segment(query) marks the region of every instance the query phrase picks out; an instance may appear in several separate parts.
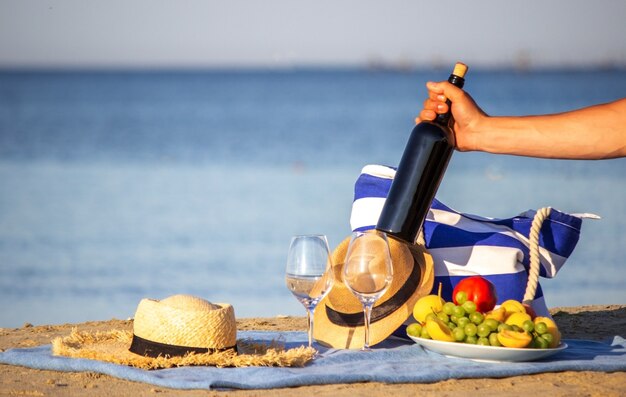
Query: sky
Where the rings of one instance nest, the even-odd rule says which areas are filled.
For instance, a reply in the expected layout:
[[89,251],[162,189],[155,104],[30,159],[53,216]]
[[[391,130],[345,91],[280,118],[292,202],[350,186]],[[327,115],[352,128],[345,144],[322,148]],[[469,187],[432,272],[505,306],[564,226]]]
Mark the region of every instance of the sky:
[[448,65],[458,60],[480,67],[505,67],[511,65],[537,67],[626,66],[626,0],[548,0],[540,1],[464,0],[433,1],[405,0],[324,0],[308,1],[286,0],[178,0],[0,0],[0,68],[38,67],[107,68],[161,68],[346,66],[381,65],[392,67],[415,67]]

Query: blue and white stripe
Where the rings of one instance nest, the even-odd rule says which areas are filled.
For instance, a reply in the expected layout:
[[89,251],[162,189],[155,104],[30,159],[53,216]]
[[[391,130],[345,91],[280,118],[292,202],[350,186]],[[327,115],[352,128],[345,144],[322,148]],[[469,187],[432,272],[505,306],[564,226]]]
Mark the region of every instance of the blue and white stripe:
[[[495,219],[460,213],[434,199],[424,225],[424,237],[426,246],[434,261],[435,278],[434,291],[442,284],[442,298],[451,300],[452,290],[459,281],[469,275],[479,274],[495,284],[499,303],[509,299],[522,300],[527,285],[529,262],[529,245],[528,236],[535,211],[528,211],[515,217],[504,219]],[[581,217],[553,210],[542,226],[539,239],[541,264],[540,275],[549,278],[554,277],[570,255],[578,242],[582,221]],[[355,185],[355,194],[350,222],[353,231],[374,228],[376,224],[395,174],[395,168],[377,165],[369,165],[364,167]],[[538,315],[549,315],[540,285],[538,288],[532,306]]]

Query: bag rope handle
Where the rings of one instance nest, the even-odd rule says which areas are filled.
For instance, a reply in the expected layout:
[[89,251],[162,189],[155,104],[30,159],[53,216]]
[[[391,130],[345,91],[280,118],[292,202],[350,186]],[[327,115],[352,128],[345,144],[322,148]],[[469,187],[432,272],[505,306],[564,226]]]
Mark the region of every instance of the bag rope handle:
[[539,242],[539,235],[543,222],[549,215],[551,211],[551,207],[545,207],[538,210],[537,211],[533,219],[529,235],[529,247],[530,265],[527,285],[523,299],[523,303],[529,304],[534,299],[538,283],[540,267]]

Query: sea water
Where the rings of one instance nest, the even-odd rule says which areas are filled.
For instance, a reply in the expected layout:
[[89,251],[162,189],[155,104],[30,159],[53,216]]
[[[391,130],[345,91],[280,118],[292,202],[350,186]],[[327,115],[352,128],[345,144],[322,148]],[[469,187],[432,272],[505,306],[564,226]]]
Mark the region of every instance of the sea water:
[[[425,94],[425,81],[447,79],[447,70],[404,72],[356,70],[255,71],[117,72],[0,72],[0,327],[132,317],[141,298],[161,299],[177,292],[197,295],[216,303],[231,302],[238,317],[289,315],[304,315],[304,309],[285,286],[286,254],[292,234],[326,233],[332,248],[350,233],[349,221],[354,182],[365,164],[397,164]],[[584,220],[578,247],[554,279],[541,281],[548,306],[626,303],[625,249],[626,245],[626,159],[595,161],[550,160],[456,152],[436,197],[458,211],[492,217],[510,217],[527,210],[549,206],[569,213],[596,213],[602,220]],[[622,70],[504,72],[471,70],[465,87],[488,113],[498,116],[558,112],[626,96],[626,72]]]

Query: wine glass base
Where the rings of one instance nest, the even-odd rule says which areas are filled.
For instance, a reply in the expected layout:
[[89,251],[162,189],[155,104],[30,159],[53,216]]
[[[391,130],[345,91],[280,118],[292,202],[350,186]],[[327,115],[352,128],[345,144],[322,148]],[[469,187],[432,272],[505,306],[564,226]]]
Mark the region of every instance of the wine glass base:
[[369,346],[365,346],[361,348],[360,351],[365,352],[371,352],[373,351]]

